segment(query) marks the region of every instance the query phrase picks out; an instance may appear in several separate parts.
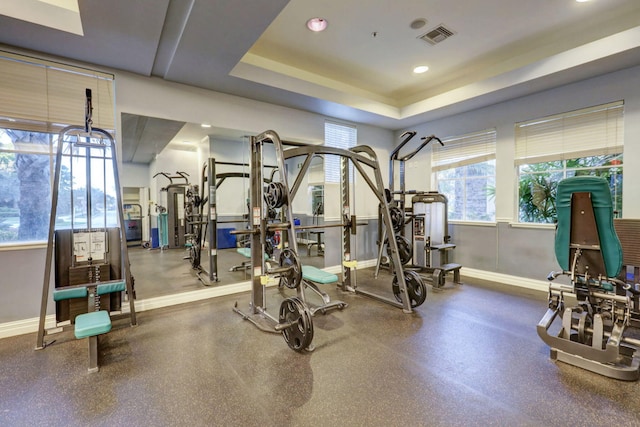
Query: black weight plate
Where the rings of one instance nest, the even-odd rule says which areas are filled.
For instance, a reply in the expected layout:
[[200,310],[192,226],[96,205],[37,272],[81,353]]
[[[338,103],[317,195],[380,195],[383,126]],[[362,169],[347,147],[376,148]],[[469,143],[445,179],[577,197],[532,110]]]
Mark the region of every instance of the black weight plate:
[[302,302],[296,297],[291,297],[284,300],[281,304],[279,312],[279,324],[291,323],[290,326],[282,330],[283,336],[289,347],[294,350],[299,352],[309,347],[313,338],[313,325],[310,314]]
[[413,249],[411,244],[409,240],[403,236],[400,235],[396,235],[395,238],[399,256],[402,264],[403,265],[407,263],[412,260],[413,253]]
[[297,254],[291,248],[285,248],[280,255],[279,263],[280,267],[290,267],[289,272],[281,273],[280,278],[282,284],[291,289],[295,289],[302,283],[302,268]]
[[[418,273],[412,270],[405,270],[403,271],[405,278],[405,283],[411,306],[413,308],[420,306],[426,299],[427,293],[427,289]],[[398,283],[397,275],[395,275],[392,284],[392,289],[394,296],[398,302],[403,303],[402,296],[403,296]]]
[[391,219],[392,227],[395,233],[400,232],[404,226],[404,215],[401,209],[395,206],[389,207],[389,210]]

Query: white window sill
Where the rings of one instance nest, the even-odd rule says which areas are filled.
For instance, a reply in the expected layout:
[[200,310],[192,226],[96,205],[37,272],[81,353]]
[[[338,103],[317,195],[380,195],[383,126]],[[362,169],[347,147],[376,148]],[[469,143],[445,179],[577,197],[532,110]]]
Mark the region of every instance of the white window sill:
[[496,226],[496,222],[474,221],[454,220],[450,220],[449,219],[448,224],[458,225],[473,226],[495,227]]
[[510,222],[509,225],[513,228],[519,228],[542,229],[548,229],[553,230],[556,228],[556,224],[542,223],[528,223],[514,222]]

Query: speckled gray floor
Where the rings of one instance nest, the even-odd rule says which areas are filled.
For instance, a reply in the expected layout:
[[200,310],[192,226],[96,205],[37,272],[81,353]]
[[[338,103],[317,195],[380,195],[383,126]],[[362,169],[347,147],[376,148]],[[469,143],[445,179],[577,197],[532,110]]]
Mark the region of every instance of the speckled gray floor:
[[[426,303],[409,316],[398,309],[363,297],[331,290],[331,294],[351,304],[346,310],[314,318],[316,350],[303,355],[291,351],[280,336],[263,333],[232,311],[234,301],[247,310],[249,295],[243,294],[139,313],[139,326],[132,328],[124,320],[115,322],[114,330],[100,340],[100,373],[87,374],[87,343],[59,334],[56,343],[41,351],[34,351],[35,334],[0,340],[0,426],[86,426],[90,425],[183,426],[489,426],[625,426],[640,425],[640,401],[637,397],[639,384],[611,380],[571,366],[549,361],[548,349],[536,335],[535,326],[545,311],[544,295],[526,295],[517,291],[499,292],[488,284],[467,284],[429,293]],[[274,289],[268,293],[268,303],[275,311],[282,296]],[[371,281],[369,271],[357,275],[362,287]]]

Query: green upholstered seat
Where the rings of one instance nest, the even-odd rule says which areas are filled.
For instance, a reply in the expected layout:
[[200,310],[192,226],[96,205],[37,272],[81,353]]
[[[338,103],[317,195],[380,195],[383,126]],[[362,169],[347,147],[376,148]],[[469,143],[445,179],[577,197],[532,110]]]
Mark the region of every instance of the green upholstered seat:
[[[244,248],[237,248],[237,252],[247,258],[251,258],[251,248],[247,247],[242,247]],[[264,257],[264,259],[267,260],[270,258],[268,256],[265,252]]]
[[96,311],[78,315],[75,320],[75,326],[74,331],[76,339],[80,339],[106,333],[111,330],[111,320],[108,311]]
[[303,279],[308,280],[312,282],[323,284],[329,284],[338,282],[338,276],[334,274],[324,271],[313,266],[303,265],[302,267]]
[[60,301],[73,298],[82,298],[87,296],[87,288],[83,286],[79,287],[67,288],[57,289],[53,290],[53,297],[54,301]]
[[97,295],[103,295],[108,293],[117,292],[122,292],[126,290],[126,285],[124,281],[105,283],[97,285]]
[[555,254],[560,267],[565,271],[569,271],[571,262],[569,249],[571,228],[571,202],[573,193],[584,192],[590,193],[599,239],[607,277],[617,277],[622,267],[622,248],[613,225],[613,205],[608,182],[603,178],[591,176],[579,176],[562,180],[557,187],[556,206],[558,219],[555,240]]

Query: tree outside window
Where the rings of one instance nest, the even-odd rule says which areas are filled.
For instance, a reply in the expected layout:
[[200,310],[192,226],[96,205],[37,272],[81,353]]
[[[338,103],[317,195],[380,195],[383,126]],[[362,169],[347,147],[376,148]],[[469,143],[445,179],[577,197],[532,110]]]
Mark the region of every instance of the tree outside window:
[[562,160],[521,165],[518,170],[519,174],[519,221],[530,223],[555,223],[557,219],[556,206],[555,202],[557,187],[560,180],[568,177],[588,175],[603,177],[608,181],[612,196],[614,212],[620,215],[622,211],[622,180],[623,174],[622,153],[578,158],[567,160]]

